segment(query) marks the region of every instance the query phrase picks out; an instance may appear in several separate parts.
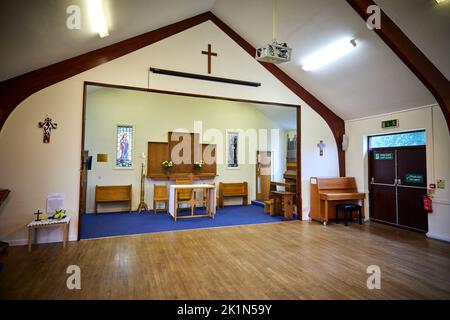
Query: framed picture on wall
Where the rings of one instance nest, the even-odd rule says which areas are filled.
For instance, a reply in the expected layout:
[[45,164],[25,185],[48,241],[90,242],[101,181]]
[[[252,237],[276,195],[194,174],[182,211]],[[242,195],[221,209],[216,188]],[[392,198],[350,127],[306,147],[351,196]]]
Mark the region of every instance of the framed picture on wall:
[[239,142],[240,144],[239,137],[239,132],[235,131],[227,131],[226,134],[227,141],[226,142],[226,162],[227,168],[238,168],[239,166]]
[[133,151],[134,143],[133,145],[134,139],[134,125],[117,125],[115,133],[116,145],[115,167],[118,168],[129,169],[133,167]]
[[290,162],[296,162],[297,152],[297,134],[294,132],[291,132],[287,133],[287,161]]

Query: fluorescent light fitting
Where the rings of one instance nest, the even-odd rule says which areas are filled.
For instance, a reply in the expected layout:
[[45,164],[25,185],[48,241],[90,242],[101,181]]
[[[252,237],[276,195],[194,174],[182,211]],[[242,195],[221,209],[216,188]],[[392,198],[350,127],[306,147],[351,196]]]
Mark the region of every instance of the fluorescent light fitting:
[[105,18],[102,0],[88,0],[88,4],[90,16],[91,24],[94,31],[98,33],[101,38],[108,36],[109,36],[109,33]]
[[444,2],[448,0],[435,0],[437,4],[438,3],[439,4]]
[[302,62],[302,68],[306,71],[310,71],[318,69],[338,59],[351,52],[356,46],[356,41],[353,39],[347,38],[343,38],[321,49],[309,56],[305,58]]

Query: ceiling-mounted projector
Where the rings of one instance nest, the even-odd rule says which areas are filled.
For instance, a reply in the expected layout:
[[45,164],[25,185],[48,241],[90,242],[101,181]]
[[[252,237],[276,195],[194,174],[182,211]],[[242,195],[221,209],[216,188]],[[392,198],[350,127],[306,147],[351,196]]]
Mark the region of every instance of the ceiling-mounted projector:
[[291,61],[291,53],[292,49],[288,47],[286,43],[279,43],[275,41],[271,44],[266,45],[268,46],[261,47],[256,50],[256,60],[263,62],[273,63],[276,64]]
[[272,63],[277,64],[287,62],[291,60],[291,55],[292,49],[288,47],[286,43],[282,43],[277,41],[278,18],[277,5],[277,0],[272,0],[272,43],[257,49],[255,59],[261,62]]

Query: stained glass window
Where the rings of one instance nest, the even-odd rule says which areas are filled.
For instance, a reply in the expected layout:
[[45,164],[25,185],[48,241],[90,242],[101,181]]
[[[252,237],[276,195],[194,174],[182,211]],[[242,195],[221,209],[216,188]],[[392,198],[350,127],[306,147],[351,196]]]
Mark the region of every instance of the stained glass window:
[[227,167],[231,168],[235,168],[238,167],[238,154],[239,136],[238,132],[228,132],[227,135]]
[[288,162],[294,162],[296,161],[297,153],[297,134],[295,133],[288,133],[287,136],[287,156]]
[[117,148],[116,155],[116,167],[127,168],[132,167],[132,153],[134,133],[133,132],[133,126],[127,125],[118,125],[117,128],[116,144]]
[[426,145],[426,131],[416,131],[414,132],[410,132],[386,135],[374,136],[369,137],[369,148],[393,147],[410,146],[415,146]]

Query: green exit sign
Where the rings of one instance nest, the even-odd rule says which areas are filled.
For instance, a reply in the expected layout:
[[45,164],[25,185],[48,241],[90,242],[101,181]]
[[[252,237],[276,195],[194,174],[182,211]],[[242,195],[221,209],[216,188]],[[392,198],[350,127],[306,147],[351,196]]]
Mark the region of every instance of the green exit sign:
[[393,153],[376,153],[375,156],[375,160],[393,160],[394,158],[394,157]]
[[423,174],[415,174],[407,173],[405,176],[405,178],[406,182],[410,183],[414,183],[423,184],[425,179]]
[[395,120],[390,120],[382,121],[381,126],[383,129],[386,128],[395,128],[399,127],[399,120],[397,119],[393,119]]

